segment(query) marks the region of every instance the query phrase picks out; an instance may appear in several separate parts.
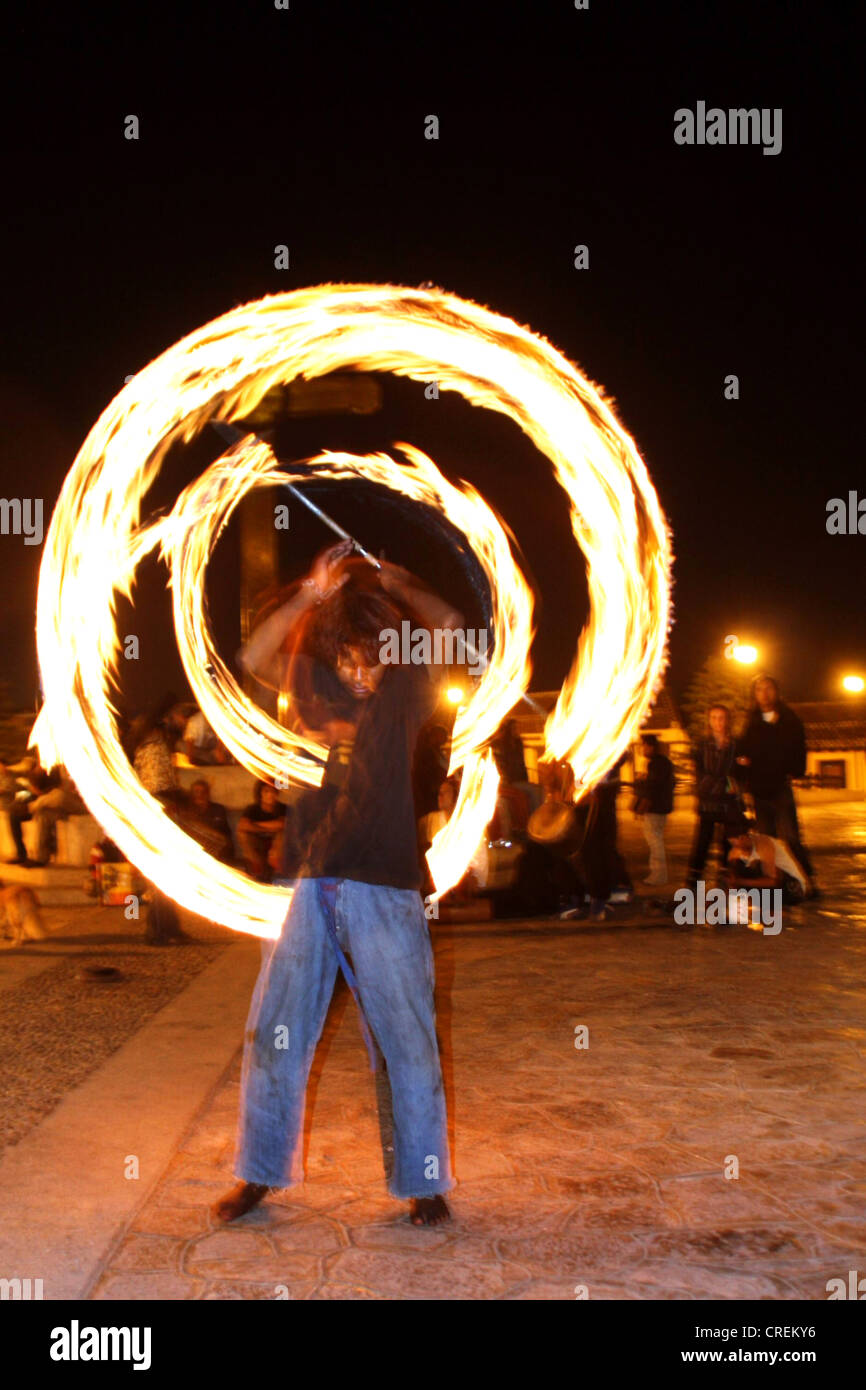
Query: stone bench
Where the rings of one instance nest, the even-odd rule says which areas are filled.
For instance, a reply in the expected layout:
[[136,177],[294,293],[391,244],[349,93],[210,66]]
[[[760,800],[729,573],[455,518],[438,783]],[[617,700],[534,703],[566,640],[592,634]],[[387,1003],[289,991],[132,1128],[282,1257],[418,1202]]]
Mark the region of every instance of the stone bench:
[[105,833],[97,820],[91,814],[73,814],[56,822],[57,851],[55,862],[59,864],[84,867],[89,866],[91,850],[95,843],[105,838]]

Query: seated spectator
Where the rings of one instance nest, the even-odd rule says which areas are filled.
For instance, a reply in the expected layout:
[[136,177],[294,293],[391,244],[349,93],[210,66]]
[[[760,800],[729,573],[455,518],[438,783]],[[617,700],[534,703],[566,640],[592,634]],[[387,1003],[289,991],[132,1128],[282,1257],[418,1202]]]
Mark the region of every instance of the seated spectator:
[[191,785],[181,819],[182,827],[198,841],[207,852],[224,863],[232,863],[234,858],[234,844],[225,806],[211,800],[209,782],[201,777]]
[[250,876],[259,881],[269,881],[271,874],[269,863],[274,839],[284,831],[287,808],[279,801],[276,789],[270,783],[258,782],[255,787],[254,802],[247,806],[237,826],[239,844],[246,868]]
[[[53,829],[57,820],[75,813],[82,813],[86,810],[74,784],[59,764],[48,772],[43,769],[35,769],[27,776],[31,795],[28,799],[16,801],[9,812],[10,826],[17,850],[16,862],[26,867],[41,866],[49,861],[52,849]],[[35,857],[29,858],[24,845],[22,822],[31,819],[35,822],[37,830]]]
[[186,722],[183,732],[183,747],[188,760],[195,766],[219,764],[224,765],[231,761],[231,756],[218,739],[215,733],[200,710],[196,710]]
[[33,794],[30,788],[24,794],[19,778],[15,773],[25,771],[25,764],[17,764],[14,770],[5,762],[0,761],[0,815],[5,816],[8,827],[16,847],[16,859],[11,862],[25,862],[26,858],[20,827],[20,820],[29,818],[29,812],[25,813],[23,804],[31,799]]
[[809,890],[809,883],[803,868],[794,856],[789,846],[781,839],[758,832],[753,823],[741,818],[732,822],[727,829],[731,847],[728,860],[728,880],[731,887],[781,888],[789,901],[801,902]]
[[35,767],[26,774],[26,786],[19,790],[8,812],[10,832],[16,848],[16,856],[14,862],[26,867],[33,867],[36,861],[28,856],[23,840],[22,823],[31,819],[30,805],[37,796],[47,789],[46,774],[40,769]]
[[18,778],[5,761],[0,760],[0,817],[4,817],[8,827],[11,823],[10,817],[16,806],[19,790]]
[[[180,708],[173,693],[168,693],[149,714],[133,721],[129,732],[128,751],[132,756],[133,767],[144,789],[159,801],[172,819],[177,815],[180,799],[176,772],[173,759],[173,736],[180,723]],[[145,927],[145,939],[150,945],[159,946],[190,939],[180,924],[179,910],[173,900],[150,883],[151,900]]]
[[135,716],[124,735],[124,748],[133,763],[143,785],[153,794],[160,795],[176,787],[173,757],[178,741],[181,737],[187,721],[187,710],[170,692],[158,702],[148,714]]

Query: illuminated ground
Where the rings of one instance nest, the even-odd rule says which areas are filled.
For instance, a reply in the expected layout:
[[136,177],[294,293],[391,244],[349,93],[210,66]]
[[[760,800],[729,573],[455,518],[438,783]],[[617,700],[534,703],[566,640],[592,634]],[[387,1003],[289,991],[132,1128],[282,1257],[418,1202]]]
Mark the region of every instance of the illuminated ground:
[[[771,938],[743,928],[677,930],[668,919],[626,913],[614,925],[490,924],[437,930],[439,1009],[457,1177],[450,1228],[418,1232],[384,1191],[375,1092],[351,1004],[338,1000],[317,1063],[306,1182],[228,1228],[211,1228],[206,1207],[230,1183],[240,1030],[257,948],[245,941],[222,952],[0,1162],[5,1228],[0,1238],[0,1274],[45,1278],[45,1294],[119,1298],[274,1298],[281,1287],[293,1298],[573,1298],[581,1285],[591,1298],[825,1298],[827,1281],[866,1266],[866,904],[866,804],[811,811],[806,821],[827,897],[785,916],[783,934]],[[38,1228],[29,1228],[26,1269],[7,1216],[28,1193],[39,1198]],[[123,1160],[150,1143],[137,1182],[123,1179]],[[81,1192],[92,1205],[91,1225],[72,1221],[68,1207]],[[88,1176],[102,1165],[99,1203],[86,1195]],[[629,825],[625,839],[636,869],[645,863]],[[92,1116],[91,1147],[81,1150],[81,1115]],[[588,1049],[573,1046],[578,1024],[589,1028]],[[671,833],[683,863],[685,821]]]

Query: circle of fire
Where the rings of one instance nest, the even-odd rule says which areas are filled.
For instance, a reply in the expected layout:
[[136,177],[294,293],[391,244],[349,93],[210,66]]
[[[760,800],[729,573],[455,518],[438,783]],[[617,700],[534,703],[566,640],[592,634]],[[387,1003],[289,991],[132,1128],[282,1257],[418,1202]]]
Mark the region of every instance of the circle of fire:
[[[109,691],[121,649],[113,612],[118,592],[130,596],[137,565],[157,544],[170,566],[174,622],[180,655],[197,702],[221,740],[254,776],[319,785],[326,749],[285,729],[247,698],[215,651],[203,616],[207,558],[230,515],[248,489],[294,480],[279,470],[270,448],[250,436],[224,453],[179,499],[169,516],[139,527],[140,504],[173,443],[190,440],[210,420],[244,419],[274,386],[339,370],[387,371],[458,392],[471,403],[509,415],[547,457],[569,498],[572,529],[587,561],[590,613],[571,669],[545,727],[545,757],[568,760],[581,795],[619,758],[640,726],[662,676],[670,614],[670,545],[665,522],[645,465],[600,391],[547,342],[505,317],[441,291],[365,285],[325,286],[274,296],[234,309],[178,342],[133,378],[98,418],[66,478],[46,538],[39,582],[37,644],[45,701],[31,737],[45,766],[62,760],[95,817],[140,871],[184,907],[229,927],[268,938],[279,935],[291,890],[260,884],[213,858],[178,827],[138,781],[121,746]],[[438,896],[461,878],[494,808],[498,778],[488,741],[528,686],[533,602],[499,521],[472,487],[447,483],[429,458],[404,443],[405,461],[327,452],[311,462],[319,474],[337,479],[364,476],[438,508],[463,531],[487,575],[493,600],[493,655],[471,699],[456,714],[450,771],[464,767],[457,807],[427,855]]]

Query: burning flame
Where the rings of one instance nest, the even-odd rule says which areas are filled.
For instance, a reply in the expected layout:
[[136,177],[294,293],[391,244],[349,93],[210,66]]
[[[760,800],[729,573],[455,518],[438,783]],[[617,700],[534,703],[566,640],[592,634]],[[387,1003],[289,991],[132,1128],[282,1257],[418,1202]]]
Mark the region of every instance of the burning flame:
[[[670,615],[670,546],[662,511],[637,450],[599,391],[545,341],[501,315],[443,292],[388,286],[323,286],[271,297],[235,309],[176,343],[129,382],[92,427],[64,483],[46,539],[39,581],[37,642],[45,702],[31,738],[44,764],[63,761],[93,813],[130,860],[176,902],[229,927],[268,937],[278,936],[287,906],[287,889],[261,885],[213,859],[175,824],[139,783],[119,743],[112,693],[121,645],[114,618],[117,593],[130,595],[138,562],[157,546],[169,565],[176,638],[192,690],[219,737],[252,774],[318,785],[325,749],[284,729],[246,697],[213,648],[204,615],[203,590],[207,562],[219,533],[248,488],[285,482],[268,447],[249,437],[228,451],[182,494],[170,515],[141,527],[140,505],[172,444],[193,438],[210,419],[244,419],[275,385],[339,370],[388,371],[461,393],[471,404],[504,412],[547,454],[570,501],[572,528],[587,560],[591,613],[573,665],[545,729],[546,756],[569,760],[582,795],[626,749],[651,702],[663,672]],[[384,455],[320,454],[312,464],[327,477],[365,476],[442,509],[464,531],[489,579],[494,600],[494,652],[483,678],[456,717],[450,769],[465,768],[457,808],[428,854],[438,895],[460,879],[494,807],[498,776],[487,743],[528,684],[533,605],[501,524],[473,488],[448,484],[429,458],[404,443],[400,464]]]

